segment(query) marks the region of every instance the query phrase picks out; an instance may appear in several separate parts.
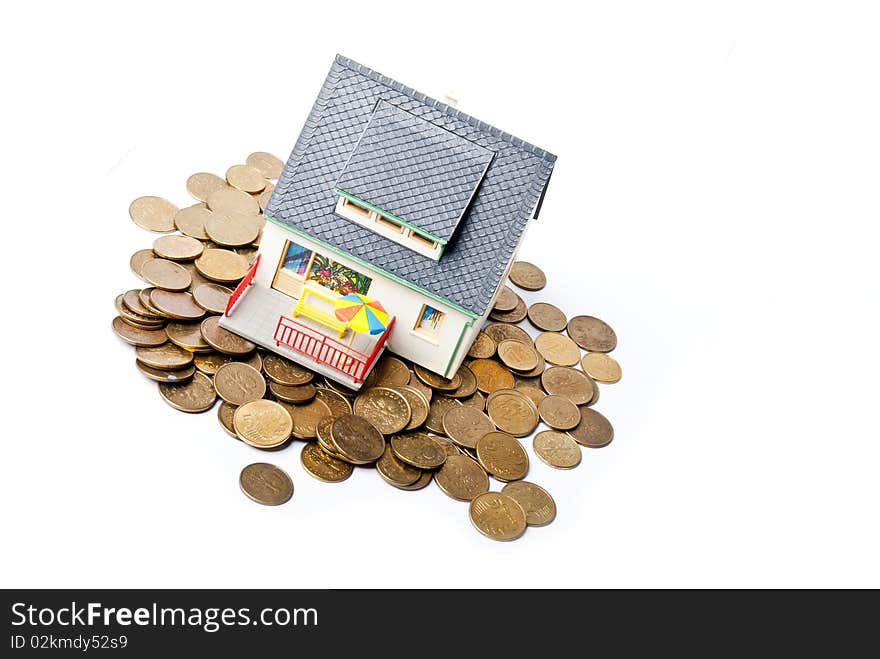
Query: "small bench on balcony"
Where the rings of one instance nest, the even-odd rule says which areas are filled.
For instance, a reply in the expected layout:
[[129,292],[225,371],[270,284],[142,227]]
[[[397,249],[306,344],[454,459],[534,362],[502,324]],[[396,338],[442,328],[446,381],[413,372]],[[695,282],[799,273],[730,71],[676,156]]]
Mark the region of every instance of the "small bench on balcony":
[[348,323],[340,320],[336,317],[332,311],[326,311],[316,306],[309,304],[308,299],[314,297],[329,303],[331,310],[335,299],[331,297],[306,286],[303,289],[301,296],[292,313],[293,317],[304,316],[334,330],[339,338],[343,336],[348,328]]

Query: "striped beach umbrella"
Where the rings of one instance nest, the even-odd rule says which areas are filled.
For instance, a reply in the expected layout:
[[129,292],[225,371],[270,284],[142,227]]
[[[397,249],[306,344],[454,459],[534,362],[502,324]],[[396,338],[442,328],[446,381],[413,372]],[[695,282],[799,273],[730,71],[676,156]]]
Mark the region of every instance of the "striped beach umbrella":
[[379,301],[353,292],[338,299],[334,302],[334,311],[337,318],[343,321],[347,321],[352,329],[358,332],[374,334],[382,333],[386,329],[388,321],[388,314]]

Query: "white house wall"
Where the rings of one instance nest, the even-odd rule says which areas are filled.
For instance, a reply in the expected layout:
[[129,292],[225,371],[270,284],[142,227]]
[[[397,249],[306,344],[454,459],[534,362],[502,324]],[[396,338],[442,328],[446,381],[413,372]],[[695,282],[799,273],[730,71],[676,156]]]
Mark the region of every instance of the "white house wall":
[[[470,320],[468,316],[396,281],[375,270],[355,262],[306,238],[285,230],[269,221],[265,227],[260,245],[261,263],[255,278],[255,283],[267,287],[271,286],[287,240],[325,255],[343,265],[369,276],[372,280],[368,295],[379,300],[391,315],[396,316],[396,322],[388,341],[388,349],[437,373],[453,372],[460,364],[467,352],[468,347],[476,335],[476,331],[467,332],[462,338],[462,333]],[[424,303],[446,314],[440,324],[437,341],[430,341],[414,331],[419,317]],[[449,363],[460,342],[462,347],[454,362]],[[425,258],[414,254],[414,258]],[[475,321],[476,326],[483,324]]]

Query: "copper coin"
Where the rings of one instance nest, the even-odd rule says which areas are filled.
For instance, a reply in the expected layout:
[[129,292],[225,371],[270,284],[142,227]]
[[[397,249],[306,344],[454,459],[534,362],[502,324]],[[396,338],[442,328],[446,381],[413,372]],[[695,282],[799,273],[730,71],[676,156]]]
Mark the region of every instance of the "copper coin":
[[503,366],[494,360],[486,359],[478,359],[471,362],[469,367],[476,377],[478,389],[482,392],[489,394],[496,390],[512,388],[515,383],[513,375]]
[[194,263],[195,267],[201,275],[210,280],[222,283],[233,283],[243,278],[250,267],[248,261],[243,257],[230,250],[213,248],[204,250],[202,254]]
[[353,472],[353,466],[333,456],[316,443],[306,443],[301,452],[301,461],[303,466],[308,473],[322,482],[335,483],[343,481],[350,477]]
[[271,380],[279,384],[292,386],[303,385],[312,381],[314,373],[306,368],[290,360],[275,354],[267,354],[263,361],[263,369],[267,377]]
[[142,291],[139,289],[133,289],[126,292],[123,296],[123,305],[134,313],[155,320],[162,320],[162,315],[154,312],[152,308],[146,308],[141,301],[140,294]]
[[171,291],[182,291],[187,289],[192,282],[192,278],[188,270],[178,263],[160,258],[154,258],[145,262],[141,269],[142,278],[149,283],[158,288]]
[[529,344],[511,339],[506,339],[498,344],[497,350],[499,359],[509,368],[521,372],[528,372],[534,370],[542,359],[535,349]]
[[243,468],[239,480],[240,488],[247,497],[260,504],[273,506],[283,504],[291,499],[293,492],[293,482],[285,472],[276,466],[266,463],[255,463]]
[[363,387],[381,386],[392,387],[400,385],[408,385],[410,377],[410,371],[404,362],[397,358],[385,355],[376,363]]
[[520,382],[517,382],[515,389],[530,399],[534,404],[540,408],[540,404],[543,399],[547,397],[546,393],[538,387],[528,384],[524,384]]
[[441,467],[447,456],[446,451],[426,434],[419,432],[411,432],[392,436],[390,444],[395,455],[404,462],[419,469],[435,469]]
[[290,439],[292,428],[292,419],[287,409],[277,402],[264,399],[257,399],[248,401],[236,409],[233,416],[233,423],[237,436],[245,443],[256,448],[265,449],[274,448],[285,443]]
[[149,231],[163,233],[173,232],[175,228],[173,218],[178,209],[174,204],[163,198],[152,196],[145,196],[134,200],[129,207],[129,214],[131,218],[138,226]]
[[177,383],[185,382],[191,379],[195,372],[195,368],[191,366],[176,370],[165,370],[153,368],[135,359],[136,366],[140,372],[150,379],[158,382]]
[[467,365],[462,364],[458,369],[456,373],[459,378],[461,383],[456,390],[449,392],[445,392],[448,396],[459,399],[470,397],[477,391],[477,386],[476,377]]
[[384,435],[390,435],[401,431],[408,426],[412,416],[412,412],[406,397],[396,390],[386,387],[373,387],[363,391],[355,400],[353,406],[354,414],[361,416],[367,420]]
[[235,431],[234,424],[234,414],[237,407],[225,401],[222,401],[218,408],[217,416],[222,428],[231,436],[236,439],[239,439]]
[[248,165],[234,165],[227,170],[226,175],[227,182],[233,187],[244,192],[252,194],[261,192],[265,188],[267,181],[260,171],[255,168]]
[[158,387],[161,396],[167,403],[176,409],[190,413],[198,413],[206,411],[212,407],[216,399],[216,394],[210,379],[200,372],[196,372],[189,381],[181,383],[159,382]]
[[603,321],[592,316],[580,315],[570,319],[567,326],[567,333],[581,348],[593,352],[611,352],[617,346],[617,338],[613,329]]
[[517,539],[525,532],[527,524],[525,512],[520,505],[510,496],[496,492],[488,492],[474,499],[470,505],[469,512],[472,523],[478,531],[490,539],[498,541],[509,541]]
[[182,348],[190,352],[197,353],[205,353],[212,352],[212,348],[204,339],[201,332],[200,323],[196,322],[172,322],[166,326],[165,331],[169,341]]
[[403,486],[410,485],[418,481],[422,474],[421,470],[408,464],[400,459],[394,452],[390,445],[386,445],[382,456],[376,461],[375,466],[377,471],[383,479],[390,484],[398,486]]
[[531,399],[515,389],[502,389],[492,393],[487,400],[487,414],[497,428],[505,432],[518,437],[528,435],[536,428],[539,421],[538,411]]
[[293,426],[292,435],[297,438],[307,440],[316,438],[318,424],[325,418],[332,415],[331,409],[327,403],[316,395],[316,397],[307,403],[302,405],[295,405],[288,403],[280,402],[288,411],[293,419]]
[[174,224],[179,231],[186,236],[202,241],[208,241],[209,237],[205,230],[205,224],[207,219],[211,217],[212,213],[204,204],[198,204],[180,209],[174,216]]
[[537,456],[549,466],[559,469],[572,469],[581,463],[581,448],[571,435],[567,433],[553,430],[538,432],[533,440],[533,447]]
[[427,417],[430,403],[421,391],[408,385],[398,385],[400,386],[390,387],[405,397],[409,404],[411,412],[411,418],[409,423],[404,430],[413,430],[421,426]]
[[482,330],[477,335],[468,353],[468,356],[475,359],[485,359],[490,358],[496,353],[496,341]]
[[538,411],[541,419],[550,427],[557,430],[570,430],[577,426],[580,421],[580,413],[578,407],[569,399],[562,396],[554,395],[549,395],[542,399],[538,406]]
[[531,345],[533,342],[531,336],[523,329],[515,325],[507,323],[492,323],[484,327],[483,331],[493,339],[497,344],[506,339],[514,339]]
[[330,431],[332,442],[342,455],[355,464],[366,464],[378,460],[385,449],[385,441],[381,432],[368,420],[360,416],[351,414],[339,417],[334,420]]
[[228,186],[212,191],[207,197],[206,202],[209,209],[215,213],[226,212],[241,213],[249,215],[259,215],[259,203],[249,194]]
[[437,396],[430,402],[429,412],[423,425],[431,431],[440,434],[445,434],[445,432],[442,421],[449,409],[461,406],[461,404],[458,400],[442,396]]
[[500,492],[513,498],[523,509],[526,515],[526,521],[529,526],[544,526],[549,524],[556,518],[556,504],[548,492],[536,484],[523,480],[507,483]]
[[591,408],[581,407],[580,412],[581,418],[577,426],[568,433],[580,444],[592,448],[600,448],[609,444],[613,438],[613,428],[608,420],[602,414]]
[[153,306],[167,317],[182,320],[196,320],[202,318],[205,314],[205,310],[195,303],[192,295],[187,292],[176,292],[168,291],[157,288],[150,293],[150,300]]
[[555,365],[568,366],[572,366],[580,362],[581,355],[580,350],[577,344],[570,338],[560,333],[552,332],[542,332],[535,340],[534,344],[536,349],[547,362]]
[[486,434],[495,430],[495,425],[485,413],[477,408],[465,405],[452,407],[444,414],[442,422],[445,433],[455,444],[468,448],[475,448],[477,441]]
[[420,392],[430,404],[433,398],[434,391],[415,376],[415,374],[411,372],[408,386],[412,387]]
[[485,408],[486,398],[480,391],[476,391],[472,396],[466,399],[461,399],[462,404],[475,408],[484,412]]
[[242,247],[250,244],[259,237],[262,226],[259,216],[230,212],[213,212],[211,217],[206,220],[205,229],[210,238],[218,245],[229,247]]
[[224,313],[229,300],[233,292],[232,290],[222,285],[210,283],[211,284],[202,284],[193,288],[192,294],[194,302],[203,309],[212,313]]
[[156,347],[137,347],[135,351],[137,359],[147,366],[161,370],[178,370],[190,366],[193,361],[193,354],[171,343],[166,343]]
[[167,341],[167,336],[164,329],[154,329],[150,330],[137,328],[125,322],[122,318],[117,316],[112,320],[112,330],[118,337],[130,345],[137,346],[153,347],[161,345]]
[[206,342],[219,352],[230,355],[237,356],[249,354],[256,348],[255,344],[219,326],[219,316],[211,316],[202,321],[201,326],[201,330]]
[[316,389],[313,384],[295,385],[283,385],[270,381],[268,386],[270,391],[275,398],[282,401],[294,404],[301,404],[306,403],[316,397]]
[[262,399],[266,391],[266,384],[262,374],[250,365],[240,362],[231,362],[220,367],[214,376],[214,386],[219,396],[225,401],[237,406],[241,406],[252,401]]
[[246,160],[246,164],[256,169],[267,179],[276,179],[281,175],[284,164],[280,159],[270,153],[258,151],[250,154]]
[[505,312],[513,311],[516,307],[520,297],[506,285],[501,288],[492,311]]
[[512,283],[525,290],[534,291],[540,290],[546,286],[546,276],[537,266],[525,261],[517,261],[512,265],[509,276]]
[[474,460],[464,455],[452,455],[447,457],[443,465],[435,476],[435,481],[442,491],[453,499],[464,501],[470,501],[481,494],[487,492],[489,488],[489,482],[488,477],[483,467]]
[[528,309],[528,318],[530,323],[536,328],[543,331],[561,332],[566,329],[567,321],[565,314],[558,308],[551,304],[543,302],[538,302],[531,305]]
[[148,261],[155,258],[155,253],[150,249],[142,249],[134,253],[130,258],[129,266],[131,270],[138,278],[143,280],[142,269],[143,265]]
[[461,377],[456,373],[451,379],[437,374],[417,364],[414,367],[414,371],[419,380],[431,388],[439,391],[448,392],[455,391],[461,384]]
[[328,408],[334,417],[352,413],[352,407],[350,402],[343,396],[337,392],[323,387],[316,387],[315,395],[317,399],[323,402]]
[[595,384],[586,374],[573,368],[567,367],[558,367],[554,366],[546,370],[541,376],[541,383],[545,391],[549,393],[564,396],[577,405],[585,405],[591,403],[595,396]]
[[203,252],[204,246],[200,241],[188,236],[175,234],[162,236],[156,239],[153,244],[153,250],[157,256],[175,261],[182,261],[193,260]]

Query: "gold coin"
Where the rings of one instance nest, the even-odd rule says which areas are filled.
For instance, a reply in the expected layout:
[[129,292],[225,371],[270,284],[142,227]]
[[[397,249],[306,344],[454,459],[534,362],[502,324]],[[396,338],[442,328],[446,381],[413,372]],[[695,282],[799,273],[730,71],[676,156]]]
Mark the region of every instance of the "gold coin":
[[229,247],[241,247],[253,243],[258,237],[262,228],[259,216],[228,212],[215,212],[206,220],[205,229],[209,236],[216,244]]
[[528,455],[520,442],[513,436],[504,432],[495,431],[486,434],[477,441],[476,452],[479,462],[487,472],[503,482],[523,479],[528,472],[529,464]]
[[522,372],[527,372],[533,370],[538,364],[541,359],[537,352],[531,345],[512,339],[508,339],[499,343],[497,349],[499,358],[508,368]]
[[417,364],[415,364],[414,369],[415,376],[426,385],[438,391],[447,392],[455,391],[461,384],[461,379],[457,372],[452,378],[447,378],[431,371]]
[[187,292],[176,292],[164,290],[157,288],[151,292],[150,297],[151,304],[165,316],[169,318],[180,320],[197,320],[202,318],[205,314],[205,310],[195,303],[192,295]]
[[142,278],[147,282],[158,288],[171,291],[184,291],[191,285],[192,278],[189,272],[180,264],[161,258],[154,258],[145,262],[141,269]]
[[457,445],[474,449],[479,438],[496,429],[494,425],[487,415],[477,408],[465,405],[452,407],[444,414],[442,422],[445,434]]
[[517,296],[517,302],[516,306],[513,310],[505,312],[494,310],[489,314],[489,318],[495,321],[505,323],[519,323],[527,316],[527,306],[523,300]]
[[510,496],[522,507],[526,515],[526,521],[528,526],[544,526],[549,524],[556,518],[556,504],[548,492],[536,484],[526,481],[517,481],[506,484],[502,489],[501,493]]
[[581,348],[593,352],[611,352],[617,346],[617,338],[613,329],[602,320],[591,316],[582,315],[571,318],[567,326],[567,333]]
[[159,393],[165,401],[175,409],[190,413],[198,413],[206,411],[212,407],[216,399],[216,394],[209,377],[196,371],[190,380],[182,383],[158,382]]
[[355,464],[366,464],[378,460],[385,448],[385,441],[381,432],[368,419],[354,414],[340,416],[334,420],[330,431],[332,443],[347,460]]
[[391,483],[393,486],[405,491],[414,491],[422,489],[428,485],[432,480],[434,472],[426,470],[422,472],[419,478],[415,483],[408,485],[400,485],[395,483]]
[[409,386],[419,391],[430,404],[433,398],[433,390],[418,379],[413,372],[410,372],[410,377],[408,385]]
[[364,384],[365,388],[376,386],[394,387],[400,385],[407,385],[410,378],[410,371],[404,362],[394,357],[387,356],[383,356],[373,368]]
[[137,359],[147,366],[161,370],[176,370],[188,367],[193,361],[193,354],[171,343],[166,343],[156,347],[137,347],[135,351]]
[[495,341],[496,345],[507,339],[517,340],[532,345],[533,343],[531,336],[523,329],[513,324],[507,323],[497,322],[484,326],[483,331]]
[[149,231],[161,233],[167,233],[175,230],[173,218],[178,209],[174,204],[163,198],[152,196],[146,196],[135,199],[130,205],[129,210],[130,218],[140,227]]
[[567,366],[573,366],[579,362],[581,356],[579,347],[573,340],[564,335],[554,332],[542,332],[535,340],[534,344],[536,349],[546,361],[554,365]]
[[153,347],[159,346],[165,343],[168,338],[164,329],[145,329],[137,328],[125,322],[122,318],[117,316],[112,321],[112,330],[118,337],[127,343],[134,346]]
[[318,424],[326,417],[331,416],[331,409],[328,404],[316,396],[313,400],[303,405],[284,404],[285,408],[289,411],[294,421],[292,434],[295,438],[307,440],[316,438]]
[[123,296],[122,302],[125,307],[135,314],[157,321],[163,320],[161,314],[154,313],[152,309],[145,307],[141,301],[140,297],[141,289],[133,289],[126,292]]
[[218,407],[218,419],[223,429],[230,435],[236,439],[239,439],[234,428],[234,414],[237,407],[225,401],[221,401],[221,403]]
[[448,456],[443,465],[436,473],[435,480],[440,489],[451,498],[462,501],[470,501],[489,490],[489,479],[482,466],[468,456],[460,454]]
[[397,385],[399,386],[390,387],[402,395],[406,399],[409,404],[411,412],[411,420],[404,430],[412,430],[421,426],[427,417],[430,403],[421,391],[408,385]]
[[326,404],[330,410],[332,416],[334,417],[352,413],[352,407],[350,402],[343,396],[337,392],[323,387],[316,387],[316,398]]
[[541,401],[548,395],[544,391],[537,387],[529,384],[525,384],[517,382],[515,389],[530,399],[536,406],[540,406]]
[[[197,269],[193,260],[188,262],[179,262],[190,274],[192,282],[189,288],[190,291],[199,286],[206,284],[215,283],[204,277]],[[213,243],[209,243],[207,244],[213,245]]]
[[210,316],[202,321],[201,326],[201,331],[206,342],[217,351],[228,355],[239,356],[248,354],[256,348],[255,344],[219,326],[219,316]]
[[114,305],[119,315],[127,324],[140,329],[149,329],[154,330],[163,328],[165,323],[165,319],[152,316],[142,316],[129,310],[123,302],[124,295],[119,295],[114,301]]
[[538,302],[531,305],[528,309],[527,315],[530,322],[535,328],[544,331],[560,332],[566,329],[567,323],[567,319],[564,313],[558,308],[551,304],[543,302]]
[[283,169],[283,162],[278,158],[270,153],[258,151],[250,154],[246,160],[246,164],[256,169],[267,179],[276,179],[280,176]]
[[282,444],[290,438],[293,423],[287,410],[278,403],[263,399],[248,401],[236,409],[233,418],[233,423],[237,436],[246,443],[256,448],[273,448]]
[[261,192],[265,188],[267,181],[260,171],[248,165],[234,165],[227,170],[226,175],[227,182],[233,187],[244,192],[252,194]]
[[130,258],[129,266],[131,270],[139,279],[143,280],[142,269],[143,265],[148,261],[155,258],[155,253],[150,249],[142,249],[134,253]]
[[496,342],[487,334],[481,330],[477,335],[468,353],[468,356],[475,359],[487,359],[492,357],[496,351]]
[[158,382],[177,383],[186,382],[193,378],[195,371],[195,367],[191,366],[176,370],[164,370],[151,367],[135,359],[136,366],[140,372],[150,379]]
[[445,392],[448,396],[459,399],[471,397],[477,390],[477,386],[476,377],[467,365],[462,364],[458,369],[456,374],[460,379],[461,383],[458,388],[450,392]]
[[382,455],[375,463],[376,470],[385,481],[393,485],[400,486],[410,485],[418,481],[422,474],[421,470],[414,467],[401,460],[394,452],[390,445],[386,445]]
[[493,392],[487,400],[486,408],[488,416],[499,429],[514,436],[524,436],[530,434],[536,427],[539,421],[539,416],[537,408],[531,399],[515,389],[504,389]]
[[232,283],[242,279],[249,269],[249,264],[245,258],[228,249],[205,249],[200,257],[196,259],[194,265],[198,272],[210,280],[222,283]]
[[481,411],[485,411],[486,398],[480,391],[476,391],[472,396],[466,399],[462,399],[462,403],[467,406],[473,407]]
[[196,322],[172,322],[167,325],[165,329],[168,340],[180,347],[190,352],[197,353],[205,353],[213,351],[211,346],[205,342],[200,330],[200,323]]
[[[209,353],[194,354],[194,365],[200,371],[208,375],[214,375],[220,367],[233,361],[237,361],[235,357],[216,352]],[[249,355],[247,359],[242,359],[242,361],[259,370],[261,367],[261,359],[257,353]]]
[[557,430],[569,430],[577,426],[580,421],[580,413],[578,407],[567,398],[556,395],[549,395],[542,399],[538,407],[538,411],[541,419],[550,427]]
[[509,371],[496,361],[488,359],[478,359],[470,362],[469,367],[476,377],[478,389],[482,392],[489,394],[500,389],[508,389],[513,387],[515,383],[514,377]]
[[162,236],[156,239],[153,244],[153,250],[157,256],[175,261],[183,261],[195,259],[203,252],[204,246],[200,241],[188,236],[175,234]]
[[612,356],[599,352],[589,352],[582,358],[581,363],[583,370],[594,380],[603,383],[615,383],[620,380],[622,373],[619,363]]
[[353,472],[353,466],[332,456],[316,443],[308,443],[303,446],[301,453],[301,463],[309,474],[324,482],[334,483],[343,481],[350,477]]
[[313,372],[298,364],[290,360],[275,354],[267,354],[263,362],[263,369],[267,377],[271,380],[279,384],[293,386],[302,385],[311,382],[314,376]]
[[390,443],[395,455],[403,461],[419,469],[435,469],[440,467],[446,459],[446,451],[427,434],[419,432],[412,432],[392,436]]
[[316,393],[316,389],[312,384],[298,385],[283,385],[270,381],[269,384],[269,389],[274,397],[285,402],[296,404],[304,404],[315,398]]
[[265,505],[280,505],[289,501],[293,493],[293,484],[291,479],[284,471],[273,465],[265,463],[254,463],[244,468],[240,475],[240,486],[245,495],[255,502]]
[[600,448],[608,445],[613,440],[613,428],[607,418],[595,410],[590,408],[581,407],[580,412],[581,418],[579,424],[568,433],[580,444],[592,448]]
[[241,406],[249,402],[261,399],[265,395],[266,383],[261,373],[247,364],[240,362],[231,362],[220,367],[214,376],[214,386],[219,396],[225,401],[237,406]]
[[439,445],[444,451],[448,457],[452,455],[460,455],[461,452],[455,443],[447,437],[439,436],[429,435],[430,439]]
[[542,290],[546,284],[546,276],[538,267],[528,262],[522,261],[517,261],[512,265],[509,276],[512,283],[522,289],[532,291]]
[[527,525],[525,510],[511,497],[502,493],[488,492],[477,497],[471,501],[469,512],[470,518],[475,528],[481,533],[492,540],[501,541],[510,541],[519,538],[525,531]]
[[186,188],[188,193],[198,201],[205,202],[210,194],[215,191],[229,187],[224,179],[212,173],[200,172],[190,176],[186,182]]
[[581,450],[579,445],[568,433],[551,430],[538,432],[533,441],[533,447],[537,456],[549,466],[559,469],[572,469],[581,463]]
[[564,396],[576,405],[585,405],[593,401],[595,384],[587,375],[573,368],[565,367],[550,367],[541,376],[541,383],[544,389],[550,394]]
[[249,194],[228,186],[213,191],[207,197],[206,202],[209,209],[216,213],[241,213],[247,215],[259,215],[259,203]]
[[262,193],[258,197],[258,202],[261,210],[265,211],[271,199],[273,193],[276,187],[269,182],[266,187]]
[[493,310],[499,312],[507,312],[512,311],[516,308],[519,298],[517,294],[504,284],[496,300]]
[[356,398],[353,406],[354,414],[364,417],[383,434],[389,435],[399,432],[407,427],[411,419],[412,412],[406,398],[396,390],[385,387],[373,387],[363,392]]
[[531,379],[537,380],[540,375],[544,372],[546,364],[543,358],[539,358],[537,366],[533,369],[529,371],[517,372],[514,373],[514,377],[519,381],[527,381]]
[[155,288],[153,287],[149,287],[139,291],[138,298],[142,306],[150,312],[150,317],[164,318],[159,310],[153,306],[149,296]]
[[198,204],[180,209],[174,216],[174,223],[176,228],[184,235],[202,241],[210,240],[205,230],[205,222],[211,217],[212,213],[204,204]]
[[192,294],[194,302],[203,309],[212,313],[224,313],[229,299],[234,291],[222,285],[210,283],[212,284],[202,284],[193,288]]
[[431,431],[440,434],[445,434],[443,423],[443,419],[448,410],[455,407],[461,406],[461,402],[455,399],[439,396],[433,399],[430,404],[429,412],[424,423],[425,427]]

